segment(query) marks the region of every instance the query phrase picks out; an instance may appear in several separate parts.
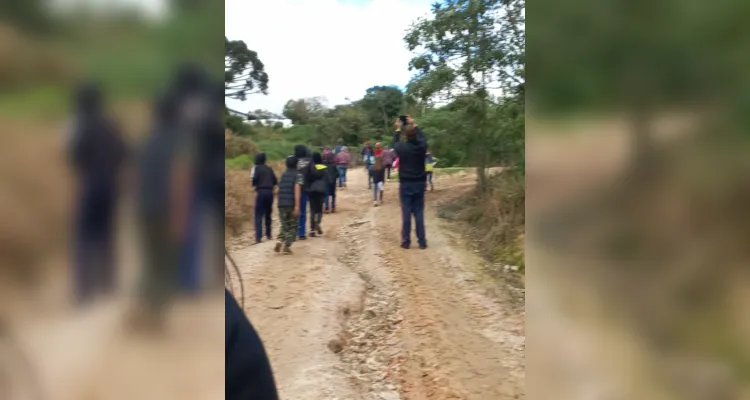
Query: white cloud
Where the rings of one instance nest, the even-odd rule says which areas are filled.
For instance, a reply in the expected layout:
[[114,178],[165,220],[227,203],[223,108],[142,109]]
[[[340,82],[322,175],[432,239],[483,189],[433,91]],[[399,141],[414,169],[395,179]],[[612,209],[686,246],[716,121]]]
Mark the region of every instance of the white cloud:
[[346,103],[346,98],[354,100],[362,97],[368,87],[379,85],[406,85],[411,75],[407,68],[411,56],[403,40],[404,33],[412,21],[427,14],[430,9],[429,1],[397,0],[373,0],[366,3],[349,4],[336,0],[226,0],[225,33],[230,40],[242,40],[253,50],[257,52],[269,75],[269,95],[252,95],[245,103],[227,98],[228,107],[241,111],[263,109],[280,113],[288,99],[321,96],[326,97],[330,105]]

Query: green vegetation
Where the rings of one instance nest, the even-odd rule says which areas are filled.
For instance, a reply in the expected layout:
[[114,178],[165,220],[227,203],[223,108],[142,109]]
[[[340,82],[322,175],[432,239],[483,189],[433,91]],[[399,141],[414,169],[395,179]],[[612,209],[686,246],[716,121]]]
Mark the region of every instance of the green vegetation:
[[[163,22],[155,23],[127,13],[115,14],[106,18],[89,16],[83,11],[67,16],[52,16],[42,15],[32,18],[31,14],[43,11],[29,2],[19,19],[12,20],[14,25],[0,25],[0,47],[14,56],[4,58],[0,72],[0,113],[15,116],[48,115],[62,115],[68,110],[72,84],[86,78],[102,84],[112,98],[120,100],[152,98],[156,90],[161,89],[178,63],[191,60],[205,66],[219,77],[220,71],[219,60],[221,51],[212,42],[223,30],[221,11],[211,7],[177,10]],[[45,30],[31,23],[40,19],[51,21]]]

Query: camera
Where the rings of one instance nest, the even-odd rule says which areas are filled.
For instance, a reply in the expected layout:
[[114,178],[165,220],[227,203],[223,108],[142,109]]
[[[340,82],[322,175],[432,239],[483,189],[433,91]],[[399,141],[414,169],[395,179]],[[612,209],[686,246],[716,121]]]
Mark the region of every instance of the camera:
[[408,123],[408,117],[405,115],[401,115],[400,117],[399,115],[400,122],[401,120],[402,125],[407,125]]

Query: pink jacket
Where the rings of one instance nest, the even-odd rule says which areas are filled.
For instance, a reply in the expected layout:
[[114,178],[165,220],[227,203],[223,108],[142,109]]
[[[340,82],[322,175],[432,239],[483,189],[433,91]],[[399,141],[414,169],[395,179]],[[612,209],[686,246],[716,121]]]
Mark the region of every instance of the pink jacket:
[[346,152],[339,152],[336,156],[335,160],[336,164],[336,165],[343,166],[349,166],[350,162],[350,154]]

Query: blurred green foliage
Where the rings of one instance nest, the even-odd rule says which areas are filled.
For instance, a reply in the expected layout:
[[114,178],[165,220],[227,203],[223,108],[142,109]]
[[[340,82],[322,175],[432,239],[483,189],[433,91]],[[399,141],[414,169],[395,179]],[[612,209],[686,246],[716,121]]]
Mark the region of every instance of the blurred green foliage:
[[[76,13],[64,16],[49,14],[54,30],[38,30],[21,17],[7,21],[21,41],[21,47],[38,49],[40,44],[48,45],[49,49],[39,49],[36,60],[44,59],[44,52],[55,50],[55,57],[46,62],[50,64],[60,63],[59,69],[65,68],[65,74],[57,74],[53,82],[45,76],[32,76],[25,80],[23,85],[6,88],[0,96],[0,110],[5,113],[51,113],[62,112],[67,109],[71,84],[86,78],[101,83],[112,97],[121,99],[134,98],[138,99],[149,98],[164,87],[177,64],[187,61],[203,65],[220,80],[222,75],[221,62],[222,49],[215,41],[223,35],[223,8],[205,7],[173,11],[164,21],[152,21],[127,13],[113,14],[106,17],[94,17],[85,13]],[[13,71],[12,65],[18,59],[2,59],[2,71]]]

